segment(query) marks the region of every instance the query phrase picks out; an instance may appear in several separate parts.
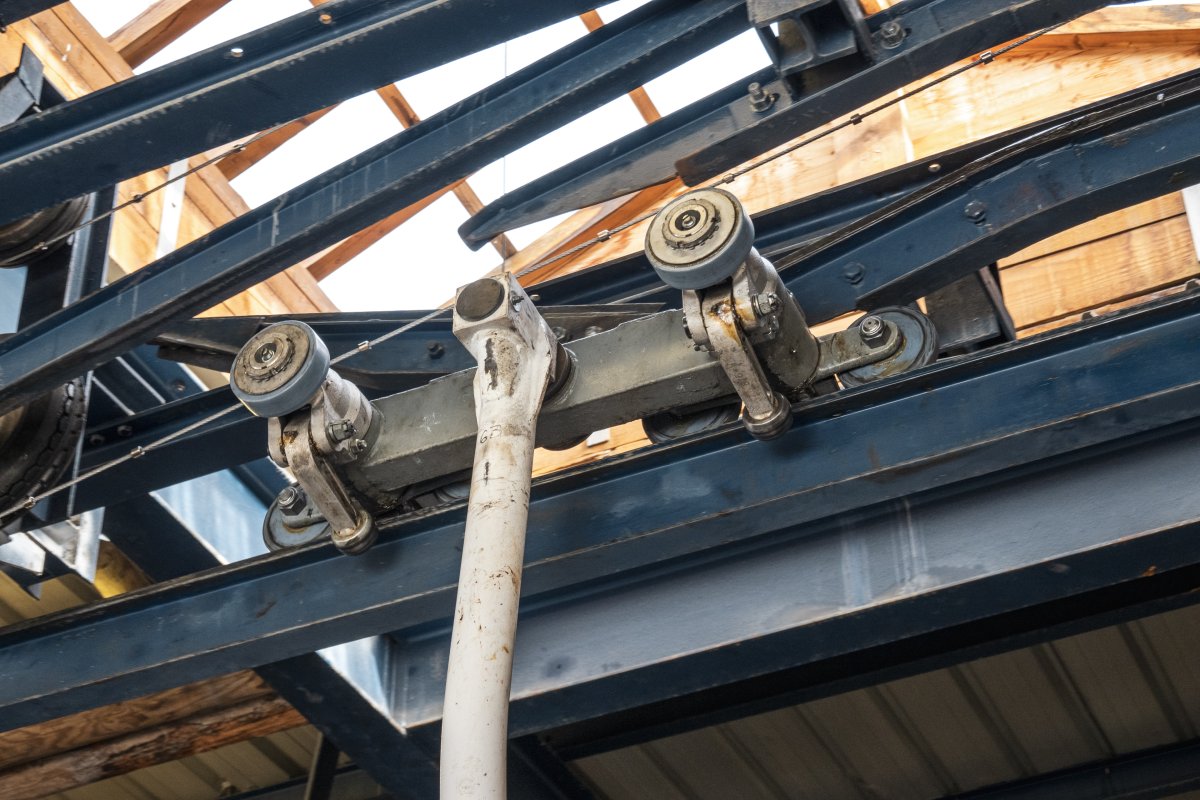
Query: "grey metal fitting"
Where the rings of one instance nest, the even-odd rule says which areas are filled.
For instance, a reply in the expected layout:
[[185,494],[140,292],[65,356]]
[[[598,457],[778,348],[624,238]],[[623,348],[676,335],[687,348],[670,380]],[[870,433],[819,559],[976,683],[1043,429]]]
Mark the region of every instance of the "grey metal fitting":
[[327,434],[330,440],[336,443],[348,440],[355,436],[358,432],[352,421],[348,419],[343,419],[330,422],[327,426]]
[[285,321],[271,325],[255,334],[238,353],[231,368],[231,388],[235,396],[254,414],[261,417],[281,417],[309,405],[323,385],[329,373],[330,357],[326,346],[309,326],[299,321]]
[[774,407],[769,415],[756,418],[748,414],[743,414],[743,424],[747,431],[756,439],[765,441],[777,438],[787,432],[792,427],[793,419],[791,406],[782,395],[774,393]]
[[906,38],[907,34],[903,26],[899,21],[891,20],[882,25],[879,31],[880,44],[887,49],[893,49],[901,45]]
[[276,502],[280,510],[288,516],[297,514],[304,509],[308,502],[307,496],[301,488],[297,486],[287,486],[278,494]]
[[887,337],[889,330],[884,321],[878,316],[871,315],[864,318],[859,324],[859,328],[860,334],[864,342],[874,345],[884,341]]
[[694,191],[677,198],[661,210],[652,221],[647,232],[645,247],[651,265],[665,284],[681,290],[697,290],[713,286],[731,277],[748,257],[753,246],[754,230],[752,222],[737,198],[726,190],[707,188]]
[[766,91],[759,82],[753,82],[748,85],[748,94],[751,107],[757,112],[761,113],[766,111],[774,105],[775,101],[775,95]]

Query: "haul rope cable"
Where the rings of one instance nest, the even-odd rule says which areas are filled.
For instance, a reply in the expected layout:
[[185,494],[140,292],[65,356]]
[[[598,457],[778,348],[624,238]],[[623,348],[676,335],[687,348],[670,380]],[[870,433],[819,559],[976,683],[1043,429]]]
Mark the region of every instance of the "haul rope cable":
[[[1075,16],[1026,35],[994,50],[987,51],[958,67],[859,113],[854,113],[841,122],[709,182],[707,186],[727,184],[782,157],[849,127],[860,124],[866,119],[966,72],[991,63],[996,59],[1075,20]],[[23,501],[0,512],[0,522],[19,511],[31,509],[39,502],[172,442],[242,408],[239,403],[226,407],[180,429],[84,472],[69,480],[30,496]],[[171,184],[243,150],[279,129],[281,125],[255,135],[246,141],[205,161],[181,174],[134,196],[129,200],[22,254],[26,255],[38,252],[88,226],[107,218]],[[581,252],[655,216],[661,207],[607,230],[601,231],[592,238],[556,255],[538,262],[516,273],[514,277],[519,278]],[[332,359],[331,366],[341,363],[390,339],[403,334],[444,314],[451,309],[440,308],[371,340],[366,341]]]

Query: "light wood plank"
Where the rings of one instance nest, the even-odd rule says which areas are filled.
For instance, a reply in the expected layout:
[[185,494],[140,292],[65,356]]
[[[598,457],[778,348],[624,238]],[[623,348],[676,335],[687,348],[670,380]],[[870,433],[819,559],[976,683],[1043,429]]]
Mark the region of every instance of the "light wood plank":
[[1018,264],[1001,271],[1001,282],[1005,298],[1017,328],[1026,328],[1060,319],[1089,309],[1141,295],[1183,282],[1200,274],[1200,267],[1186,218],[1181,215],[1130,230],[1093,242]]
[[231,0],[159,0],[152,5],[109,37],[108,42],[132,68],[144,63],[219,9],[228,4]]

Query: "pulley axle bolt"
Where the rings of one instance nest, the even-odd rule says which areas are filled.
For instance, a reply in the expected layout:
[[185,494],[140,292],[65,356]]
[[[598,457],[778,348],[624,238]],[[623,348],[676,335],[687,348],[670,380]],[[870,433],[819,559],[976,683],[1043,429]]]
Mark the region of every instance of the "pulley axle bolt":
[[880,39],[881,44],[886,48],[891,49],[898,47],[903,42],[906,37],[906,32],[902,24],[894,20],[883,23],[879,31]]
[[757,112],[764,112],[773,106],[775,102],[775,96],[765,90],[759,82],[751,82],[747,88],[751,107]]
[[307,504],[307,498],[303,490],[295,486],[289,486],[281,490],[277,497],[277,506],[284,514],[295,515],[304,509]]
[[885,323],[880,317],[871,315],[864,318],[859,325],[859,332],[864,342],[873,345],[883,342],[886,338],[887,332],[887,328]]
[[986,203],[978,200],[973,200],[968,203],[964,209],[964,215],[969,219],[976,222],[980,222],[984,220],[987,214],[988,208]]
[[275,342],[269,342],[258,349],[255,354],[254,358],[257,363],[263,365],[269,365],[278,357],[278,344]]

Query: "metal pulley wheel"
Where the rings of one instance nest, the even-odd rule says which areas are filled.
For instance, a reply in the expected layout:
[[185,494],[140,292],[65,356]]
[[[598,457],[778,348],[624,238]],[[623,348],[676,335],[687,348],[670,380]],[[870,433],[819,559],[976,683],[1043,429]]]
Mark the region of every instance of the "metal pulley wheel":
[[652,220],[646,234],[645,249],[651,265],[662,281],[673,288],[684,290],[697,290],[711,287],[732,276],[747,258],[753,246],[755,228],[740,201],[727,190],[708,188],[690,192],[669,203]]
[[662,412],[642,419],[643,427],[649,440],[656,444],[668,443],[692,435],[719,428],[737,421],[741,415],[741,404],[738,402],[707,406],[707,407]]
[[[85,423],[86,403],[83,381],[76,380],[0,417],[0,511],[15,506],[53,484],[70,464]],[[0,525],[9,520],[0,518]]]
[[325,344],[308,325],[295,321],[284,321],[271,325],[255,334],[242,348],[232,365],[230,386],[235,396],[254,414],[261,417],[282,417],[308,405],[329,375],[330,356]]
[[838,378],[845,387],[855,387],[903,373],[933,363],[938,354],[937,332],[933,322],[924,314],[914,308],[897,306],[880,309],[859,319],[856,326],[867,335],[864,325],[874,326],[873,320],[883,320],[894,324],[901,339],[900,347],[888,358],[838,375]]
[[[66,243],[66,238],[58,239],[81,223],[87,210],[87,198],[79,197],[40,211],[22,219],[0,226],[0,267],[7,268],[22,266],[38,259]],[[45,250],[38,249],[43,243],[47,244]]]

